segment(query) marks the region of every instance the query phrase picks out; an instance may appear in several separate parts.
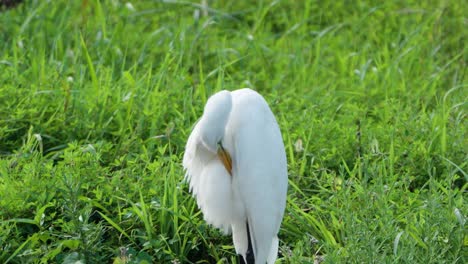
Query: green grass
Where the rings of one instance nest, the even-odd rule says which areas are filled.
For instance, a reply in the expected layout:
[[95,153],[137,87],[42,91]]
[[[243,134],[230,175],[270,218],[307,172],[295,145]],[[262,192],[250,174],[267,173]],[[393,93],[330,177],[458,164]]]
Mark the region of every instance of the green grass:
[[0,263],[69,263],[80,260],[86,263],[224,263],[236,261],[231,239],[206,225],[183,179],[182,158],[186,140],[208,97],[217,90],[250,87],[263,94],[278,119],[286,147],[289,170],[288,204],[280,233],[279,263],[310,263],[321,258],[326,263],[464,263],[468,261],[467,207],[467,97],[467,5],[461,1],[315,1],[209,1],[208,16],[204,16],[198,1],[133,1],[133,10],[122,1],[29,1],[15,8],[0,12]]

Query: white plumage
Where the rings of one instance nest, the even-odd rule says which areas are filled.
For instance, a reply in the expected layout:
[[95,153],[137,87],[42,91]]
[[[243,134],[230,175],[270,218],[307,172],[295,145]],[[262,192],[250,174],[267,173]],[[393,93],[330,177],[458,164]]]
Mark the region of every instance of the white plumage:
[[[186,170],[186,178],[189,182],[190,189],[204,215],[206,222],[222,230],[226,233],[232,231],[233,241],[237,253],[243,256],[245,263],[248,247],[247,222],[256,264],[274,263],[277,257],[278,245],[277,235],[282,220],[286,202],[287,182],[287,166],[284,146],[279,128],[275,118],[263,97],[251,89],[241,89],[232,92],[226,91],[219,92],[210,97],[205,107],[203,115],[194,128],[188,140],[183,160],[183,165]],[[228,153],[232,160],[232,172],[228,167],[219,156],[220,148]]]

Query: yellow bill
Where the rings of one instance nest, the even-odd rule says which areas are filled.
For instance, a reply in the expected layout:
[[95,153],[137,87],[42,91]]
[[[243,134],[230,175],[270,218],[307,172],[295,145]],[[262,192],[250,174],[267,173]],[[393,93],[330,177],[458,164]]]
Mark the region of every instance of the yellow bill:
[[228,172],[232,177],[232,161],[231,157],[227,151],[225,150],[221,144],[219,144],[219,148],[217,154],[219,158]]

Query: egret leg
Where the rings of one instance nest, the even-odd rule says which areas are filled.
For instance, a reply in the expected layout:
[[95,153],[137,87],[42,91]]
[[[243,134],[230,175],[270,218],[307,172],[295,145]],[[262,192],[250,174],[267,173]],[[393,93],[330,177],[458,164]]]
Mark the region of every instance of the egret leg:
[[238,263],[241,264],[246,264],[244,260],[244,257],[240,254],[236,255],[238,256],[238,261],[239,259]]
[[246,257],[247,263],[245,264],[255,264],[255,259],[253,250],[252,245],[251,237],[249,227],[248,221],[246,221],[247,234],[248,240],[248,249],[246,253]]
[[238,256],[239,264],[255,264],[255,259],[253,250],[252,245],[248,221],[246,223],[247,236],[248,240],[248,246],[245,259],[247,260],[245,261],[243,256],[239,254]]

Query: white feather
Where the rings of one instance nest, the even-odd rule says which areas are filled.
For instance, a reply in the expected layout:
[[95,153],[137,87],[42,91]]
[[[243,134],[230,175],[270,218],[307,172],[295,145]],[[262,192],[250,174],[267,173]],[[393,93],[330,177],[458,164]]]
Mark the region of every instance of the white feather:
[[205,167],[202,173],[200,190],[197,196],[198,203],[203,213],[206,222],[222,230],[226,233],[230,232],[231,226],[230,224],[233,217],[232,204],[233,198],[231,188],[231,178],[229,174],[221,163],[214,159],[213,158]]

